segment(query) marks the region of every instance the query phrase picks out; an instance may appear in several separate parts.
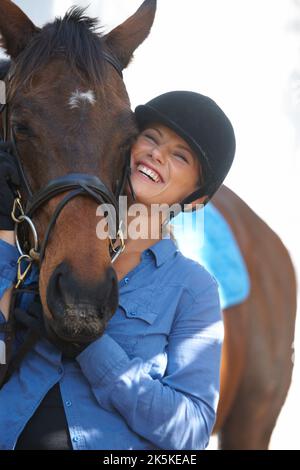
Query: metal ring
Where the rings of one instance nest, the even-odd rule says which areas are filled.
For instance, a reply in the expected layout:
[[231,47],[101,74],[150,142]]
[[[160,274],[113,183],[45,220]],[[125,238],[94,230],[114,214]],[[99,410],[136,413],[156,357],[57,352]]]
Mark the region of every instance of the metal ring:
[[[26,221],[29,225],[31,229],[32,235],[33,233],[34,243],[34,247],[33,249],[35,253],[38,253],[38,237],[36,229],[32,221],[29,217],[25,215],[21,215],[19,218],[20,222],[22,222]],[[15,233],[16,245],[19,252],[22,256],[30,256],[32,260],[33,259],[31,256],[24,253],[20,245],[18,237],[18,224],[16,224],[15,229]]]

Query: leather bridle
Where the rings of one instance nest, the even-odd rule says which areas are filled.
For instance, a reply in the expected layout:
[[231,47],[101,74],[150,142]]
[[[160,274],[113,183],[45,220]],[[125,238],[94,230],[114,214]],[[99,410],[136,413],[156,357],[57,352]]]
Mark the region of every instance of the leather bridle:
[[[12,213],[13,218],[16,223],[15,228],[16,241],[20,256],[18,263],[18,282],[16,288],[23,282],[33,262],[41,264],[44,258],[46,248],[53,228],[59,215],[66,205],[73,199],[78,196],[87,196],[92,198],[107,209],[106,213],[110,223],[116,224],[116,239],[109,238],[111,260],[112,264],[125,249],[125,245],[122,227],[123,221],[119,219],[119,213],[118,200],[123,191],[127,180],[134,200],[135,196],[130,179],[130,152],[127,153],[121,180],[117,182],[117,186],[115,194],[96,176],[83,173],[71,173],[50,181],[46,186],[37,192],[33,193],[26,177],[16,145],[16,141],[13,129],[9,129],[8,114],[8,109],[9,103],[0,104],[0,114],[2,114],[3,130],[3,139],[6,140],[10,139],[13,147],[13,156],[16,160],[23,187],[26,193],[26,206],[24,210],[22,200],[19,190],[17,191],[14,205]],[[68,192],[59,203],[56,208],[51,218],[45,233],[44,239],[39,246],[38,234],[32,219],[37,210],[54,197],[66,192]],[[31,230],[34,246],[25,254],[21,246],[18,235],[18,227],[25,221]],[[118,60],[112,55],[108,53],[103,53],[104,59],[115,68],[119,75],[123,78],[122,67]],[[24,259],[29,262],[26,268],[22,273],[21,268],[21,263]],[[108,205],[114,207],[116,217],[111,215]],[[118,246],[115,245],[119,241]]]

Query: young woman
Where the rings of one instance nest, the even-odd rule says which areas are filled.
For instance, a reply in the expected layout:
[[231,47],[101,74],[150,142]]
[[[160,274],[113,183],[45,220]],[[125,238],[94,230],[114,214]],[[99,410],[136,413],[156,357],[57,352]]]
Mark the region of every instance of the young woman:
[[[126,241],[126,248],[114,264],[119,280],[120,298],[119,307],[109,323],[103,336],[86,347],[73,360],[67,359],[45,338],[38,342],[25,358],[20,367],[0,391],[0,449],[204,449],[208,443],[215,419],[219,392],[219,372],[223,331],[217,284],[213,277],[200,265],[182,255],[171,238],[165,237],[161,228],[158,239],[151,234],[152,204],[187,204],[206,203],[222,183],[233,161],[235,150],[234,132],[227,117],[214,101],[200,94],[189,92],[170,92],[156,98],[145,105],[137,107],[135,114],[141,131],[132,149],[132,169],[131,180],[137,201],[148,209],[144,215],[144,221],[149,230],[147,238],[134,239],[129,237]],[[0,157],[0,239],[0,321],[4,324],[9,302],[9,290],[16,276],[17,251],[13,245],[12,225],[9,216],[11,204],[7,182],[8,174],[17,177],[7,154]],[[32,282],[38,274],[33,272],[30,277]]]

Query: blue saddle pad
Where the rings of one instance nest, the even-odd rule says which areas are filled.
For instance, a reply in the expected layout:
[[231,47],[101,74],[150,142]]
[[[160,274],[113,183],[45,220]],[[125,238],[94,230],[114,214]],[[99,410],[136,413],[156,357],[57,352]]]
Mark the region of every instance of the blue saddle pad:
[[[250,281],[246,265],[237,243],[234,235],[229,225],[220,212],[214,207],[212,203],[208,203],[205,208],[197,212],[180,214],[172,221],[174,233],[179,249],[184,255],[197,261],[202,265],[214,276],[218,283],[222,309],[236,305],[242,302],[248,297],[250,290]],[[184,231],[182,228],[184,222]]]

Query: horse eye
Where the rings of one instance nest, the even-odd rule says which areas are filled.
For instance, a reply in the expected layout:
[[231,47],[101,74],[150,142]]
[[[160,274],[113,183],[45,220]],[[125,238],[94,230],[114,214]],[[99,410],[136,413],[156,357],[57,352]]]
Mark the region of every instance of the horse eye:
[[13,130],[17,133],[28,133],[29,129],[25,125],[19,124],[13,124]]
[[21,137],[23,136],[26,137],[33,137],[33,134],[29,127],[24,124],[20,123],[13,123],[12,127],[15,134]]

